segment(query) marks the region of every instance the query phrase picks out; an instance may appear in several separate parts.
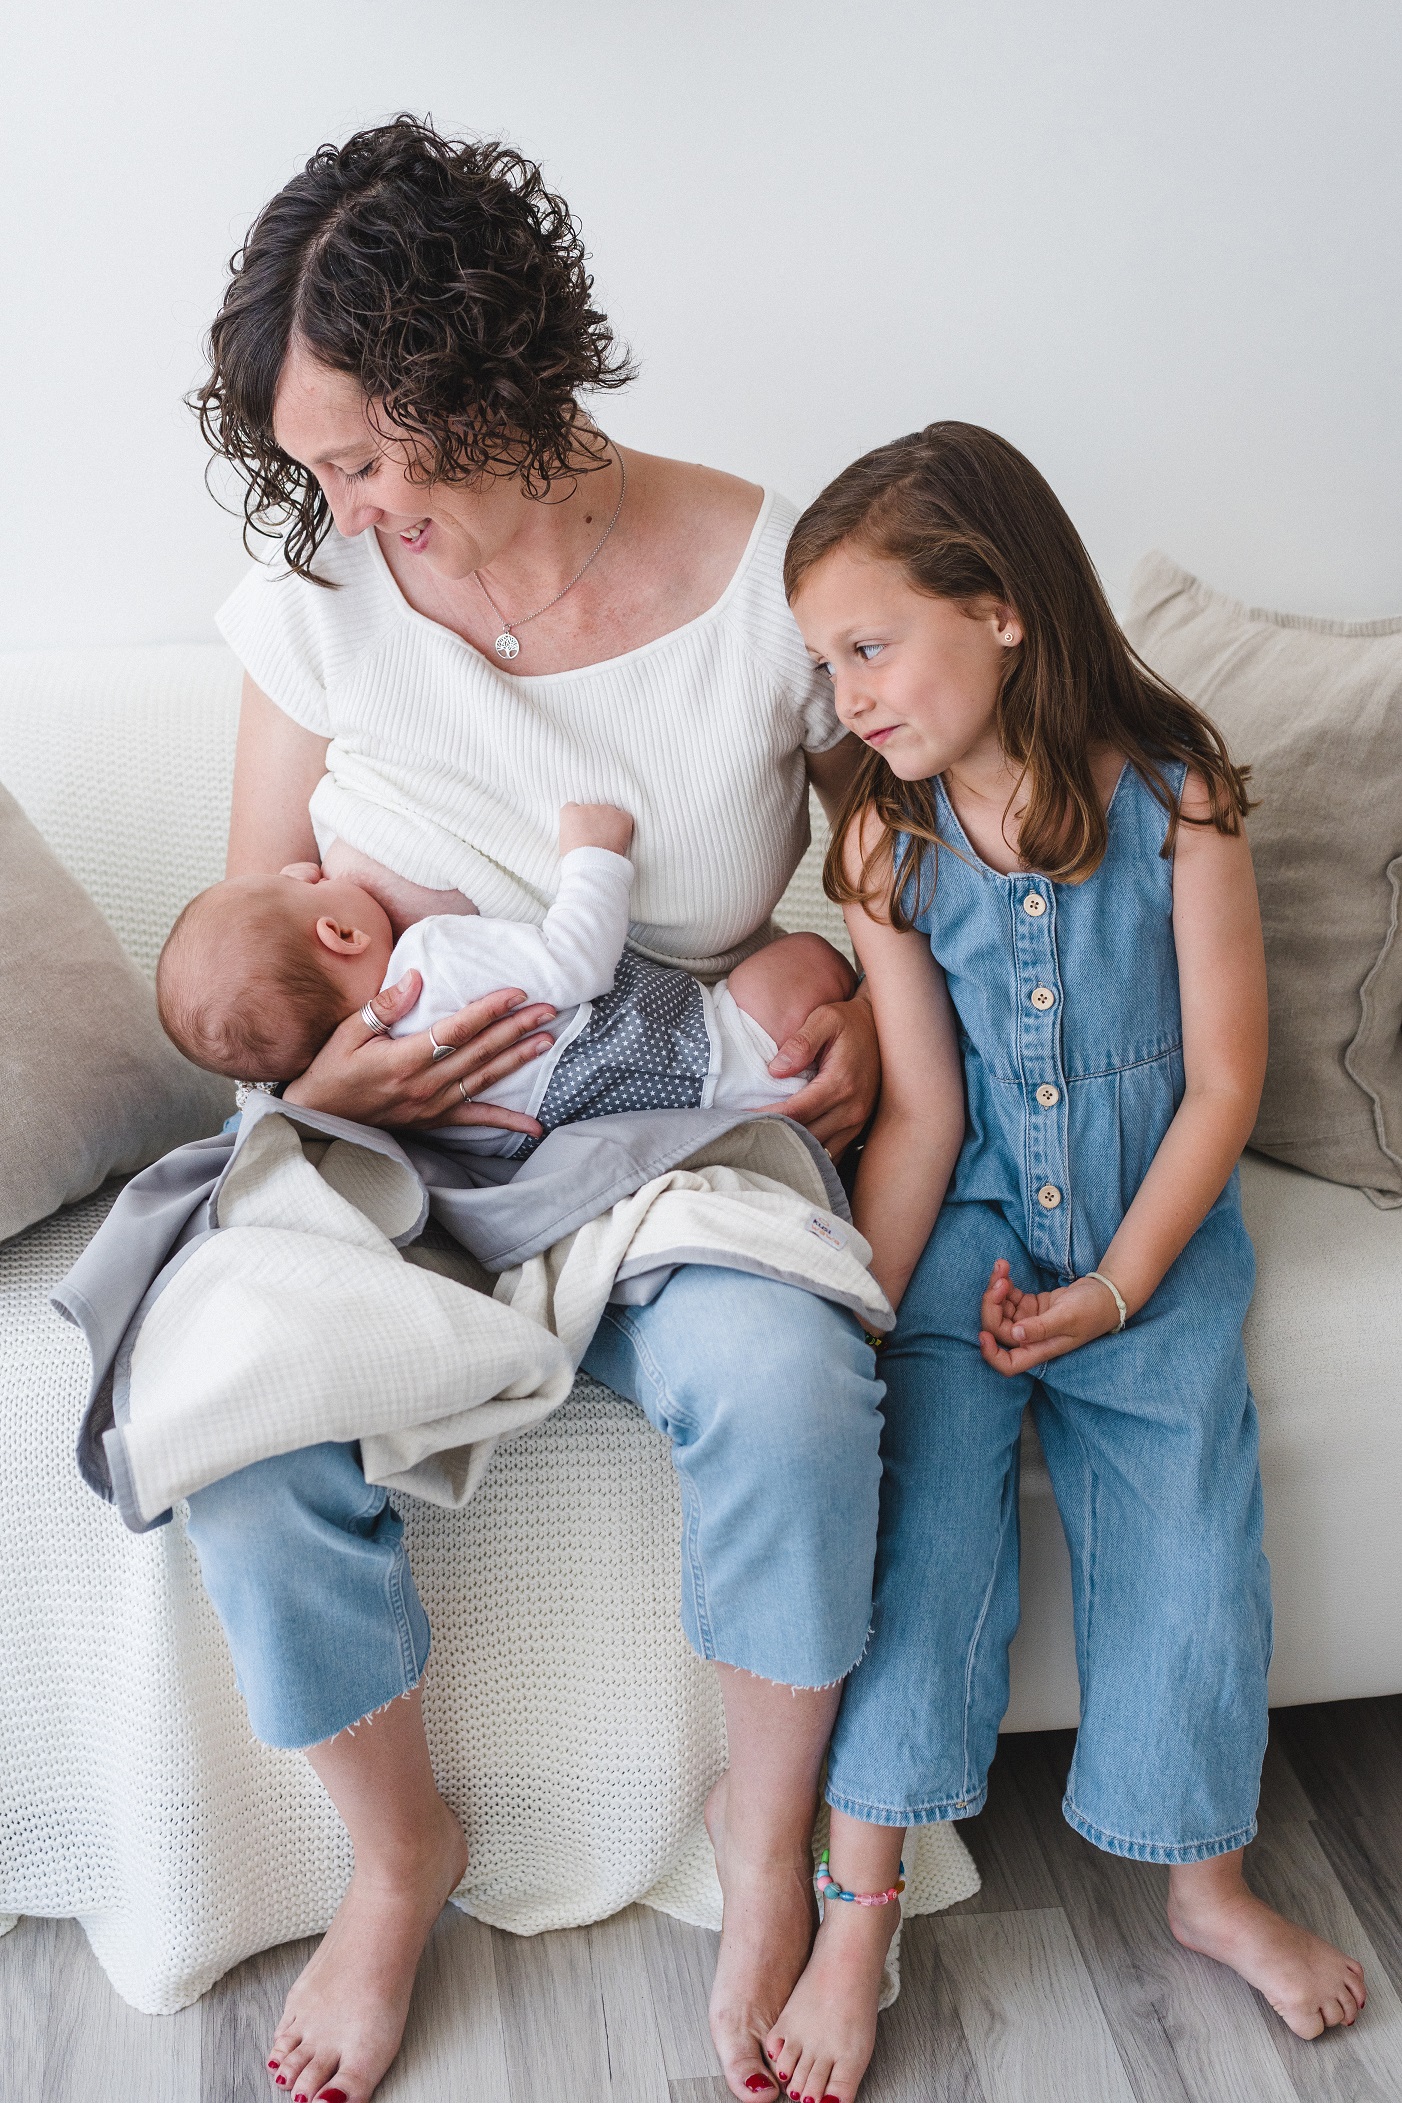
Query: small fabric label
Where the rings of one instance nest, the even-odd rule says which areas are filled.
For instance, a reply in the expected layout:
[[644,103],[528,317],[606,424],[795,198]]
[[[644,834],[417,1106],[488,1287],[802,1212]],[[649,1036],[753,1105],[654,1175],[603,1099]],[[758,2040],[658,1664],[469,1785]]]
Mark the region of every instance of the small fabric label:
[[808,1231],[824,1241],[830,1246],[839,1249],[845,1249],[845,1237],[825,1218],[816,1214],[811,1216],[808,1225]]

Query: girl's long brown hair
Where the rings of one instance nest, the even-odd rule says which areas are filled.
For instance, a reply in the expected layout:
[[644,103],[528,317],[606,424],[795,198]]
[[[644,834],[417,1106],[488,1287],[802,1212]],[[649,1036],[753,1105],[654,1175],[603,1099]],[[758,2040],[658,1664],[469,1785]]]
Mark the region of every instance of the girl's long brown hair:
[[[900,565],[914,589],[961,603],[1001,601],[1017,614],[1024,638],[1012,652],[997,704],[997,735],[1030,791],[1020,820],[1019,853],[1024,865],[1058,882],[1077,883],[1094,873],[1107,849],[1107,818],[1091,773],[1091,751],[1102,743],[1123,754],[1165,808],[1169,822],[1163,854],[1171,854],[1179,822],[1205,823],[1234,836],[1251,806],[1246,789],[1249,770],[1233,764],[1221,734],[1202,712],[1155,674],[1134,652],[1117,624],[1083,543],[1048,483],[1022,454],[991,430],[946,420],[878,448],[838,475],[800,517],[788,545],[783,575],[790,600],[813,566],[844,543]],[[930,780],[901,781],[874,748],[864,755],[839,813],[824,871],[824,889],[836,902],[869,905],[888,896],[895,926],[912,925],[904,898],[925,842],[939,847],[935,786]],[[1204,777],[1212,805],[1209,819],[1185,817],[1166,770],[1182,762]],[[853,826],[870,809],[881,826],[854,882],[844,867],[844,846]],[[897,859],[898,835],[908,843]]]

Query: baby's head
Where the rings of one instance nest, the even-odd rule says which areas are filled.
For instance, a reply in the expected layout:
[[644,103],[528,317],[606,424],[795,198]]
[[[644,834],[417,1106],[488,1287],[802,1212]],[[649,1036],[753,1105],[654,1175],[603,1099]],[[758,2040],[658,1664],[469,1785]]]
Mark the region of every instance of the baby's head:
[[157,1004],[166,1032],[191,1061],[211,1071],[246,1080],[288,1080],[302,1074],[335,1028],[381,989],[394,940],[388,916],[370,894],[349,880],[311,880],[284,874],[229,879],[199,894],[182,912],[165,944],[157,967]]

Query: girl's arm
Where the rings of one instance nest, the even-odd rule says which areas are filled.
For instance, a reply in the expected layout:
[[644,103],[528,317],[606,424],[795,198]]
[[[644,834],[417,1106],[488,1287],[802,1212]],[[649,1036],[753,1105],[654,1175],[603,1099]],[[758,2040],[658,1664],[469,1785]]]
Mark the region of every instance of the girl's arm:
[[[1182,825],[1175,848],[1173,923],[1180,983],[1185,1073],[1185,1096],[1114,1238],[1096,1266],[1115,1282],[1131,1315],[1144,1305],[1219,1197],[1253,1129],[1264,1079],[1267,1047],[1267,999],[1264,948],[1251,856],[1245,835],[1225,836],[1209,825]],[[1046,1295],[1019,1294],[1000,1265],[984,1301],[984,1357],[1010,1374],[1063,1353],[1119,1326],[1119,1312],[1104,1285],[1085,1279]],[[1200,776],[1188,776],[1182,806],[1189,817],[1207,817],[1210,805]]]
[[[942,972],[924,935],[898,932],[881,913],[850,905],[844,911],[854,947],[866,972],[881,1053],[882,1077],[880,1104],[857,1171],[853,1205],[855,1224],[872,1246],[872,1272],[894,1307],[898,1305],[936,1221],[964,1136],[965,1110],[962,1066],[954,1013]],[[848,845],[849,867],[859,866],[860,854]]]

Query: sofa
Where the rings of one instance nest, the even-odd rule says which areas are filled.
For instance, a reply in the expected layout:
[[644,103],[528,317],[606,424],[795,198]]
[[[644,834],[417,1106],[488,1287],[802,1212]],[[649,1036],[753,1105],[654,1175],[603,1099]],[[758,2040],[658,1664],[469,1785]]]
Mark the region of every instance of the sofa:
[[[0,1244],[0,1531],[6,1562],[0,1608],[0,1929],[21,1912],[79,1916],[117,1991],[152,2012],[180,2007],[248,1953],[324,1927],[350,1868],[344,1835],[305,1762],[251,1740],[221,1636],[180,1524],[135,1537],[79,1482],[71,1451],[88,1379],[81,1339],[50,1310],[47,1297],[111,1205],[113,1184]],[[465,1513],[406,1505],[411,1554],[436,1636],[424,1704],[442,1784],[467,1823],[474,1861],[461,1900],[483,1919],[524,1933],[602,1916],[640,1897],[691,1920],[715,1923],[717,1896],[697,1809],[725,1754],[713,1678],[690,1654],[678,1630],[677,1499],[664,1443],[636,1412],[584,1378],[555,1417],[501,1452]],[[1287,1704],[1402,1692],[1402,1571],[1394,1544],[1402,1478],[1402,1210],[1378,1210],[1364,1194],[1248,1153],[1241,1186],[1260,1271],[1246,1342],[1258,1405],[1276,1616],[1272,1700]],[[0,661],[0,777],[148,975],[176,910],[222,869],[239,673],[221,646],[19,654]],[[1022,1625],[1015,1643],[1008,1731],[1074,1725],[1078,1706],[1066,1551],[1045,1468],[1029,1425],[1022,1467]],[[968,1894],[977,1880],[952,1828],[926,1828],[912,1852],[911,1900],[930,1910]],[[815,804],[813,844],[778,914],[783,924],[844,937],[818,877],[825,831]],[[82,1045],[55,1044],[54,1057],[82,1057]]]

